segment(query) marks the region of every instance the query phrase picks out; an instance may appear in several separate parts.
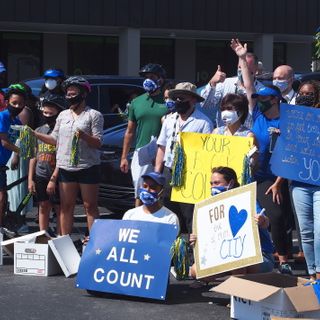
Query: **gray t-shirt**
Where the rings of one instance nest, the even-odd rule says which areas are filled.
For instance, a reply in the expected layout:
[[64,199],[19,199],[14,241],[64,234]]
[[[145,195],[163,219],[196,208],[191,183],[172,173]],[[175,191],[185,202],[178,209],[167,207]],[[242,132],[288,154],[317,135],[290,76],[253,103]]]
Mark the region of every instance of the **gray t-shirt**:
[[77,128],[92,136],[97,137],[102,141],[103,135],[103,124],[104,120],[102,115],[99,111],[86,107],[84,111],[75,119],[73,118],[71,109],[62,111],[57,118],[55,127],[51,134],[57,141],[57,151],[56,155],[57,163],[57,167],[70,171],[76,171],[89,168],[100,163],[100,152],[99,150],[88,145],[83,139],[79,139],[79,162],[75,167],[70,164],[72,145],[72,140]]
[[[47,179],[51,179],[50,178],[55,168],[56,164],[56,146],[45,143],[40,140],[37,140],[37,157],[36,155],[37,161],[35,171],[36,175]],[[36,129],[37,132],[45,134],[50,134],[53,130],[46,124]]]

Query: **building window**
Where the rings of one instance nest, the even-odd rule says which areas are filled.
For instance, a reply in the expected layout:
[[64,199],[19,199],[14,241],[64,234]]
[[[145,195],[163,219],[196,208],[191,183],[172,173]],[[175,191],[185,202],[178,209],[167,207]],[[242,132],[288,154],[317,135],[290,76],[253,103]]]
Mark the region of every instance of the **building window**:
[[273,70],[278,66],[286,64],[286,52],[287,46],[286,48],[286,43],[274,43],[273,48]]
[[[220,65],[222,71],[226,73],[228,77],[235,76],[237,71],[238,58],[230,47],[230,41],[219,40],[215,41],[203,40],[197,40],[196,43],[196,74],[195,81],[197,86],[201,86],[206,84],[211,78],[217,70],[217,66]],[[252,46],[252,42],[245,41],[248,45],[248,50],[251,51]]]
[[167,73],[167,78],[174,78],[174,40],[166,39],[142,38],[141,37],[140,48],[140,65],[143,66],[149,63],[157,63],[163,66]]
[[1,55],[8,71],[7,74],[8,80],[7,78],[8,83],[12,83],[40,76],[42,65],[42,38],[40,34],[30,33],[20,33],[10,32],[2,34]]
[[118,75],[118,54],[119,46],[117,37],[89,36],[72,35],[68,37],[68,74],[94,74],[99,75],[103,74]]

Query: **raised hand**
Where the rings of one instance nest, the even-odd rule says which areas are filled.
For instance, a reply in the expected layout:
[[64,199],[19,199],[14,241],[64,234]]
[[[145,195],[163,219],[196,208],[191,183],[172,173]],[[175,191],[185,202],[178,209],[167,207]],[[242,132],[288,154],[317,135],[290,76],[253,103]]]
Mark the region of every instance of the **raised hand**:
[[247,53],[247,44],[246,42],[243,46],[241,43],[239,40],[240,39],[232,39],[231,42],[230,46],[235,53],[236,53],[238,57],[245,57],[245,56]]
[[214,87],[217,83],[224,82],[224,81],[226,77],[226,73],[222,72],[221,69],[220,65],[218,65],[217,70],[213,77],[212,77],[210,81],[210,85]]

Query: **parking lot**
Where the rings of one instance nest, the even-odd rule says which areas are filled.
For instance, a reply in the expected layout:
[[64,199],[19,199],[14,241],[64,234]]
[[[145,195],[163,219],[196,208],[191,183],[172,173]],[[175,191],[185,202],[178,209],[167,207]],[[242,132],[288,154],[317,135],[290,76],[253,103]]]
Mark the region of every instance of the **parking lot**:
[[[75,287],[75,277],[67,278],[61,275],[47,277],[21,276],[13,275],[13,257],[4,256],[4,265],[0,267],[0,281],[1,285],[0,294],[1,319],[48,319],[75,319],[79,320],[100,319],[137,319],[141,318],[152,319],[211,319],[228,319],[230,310],[227,306],[229,302],[229,297],[209,291],[212,287],[221,282],[211,283],[207,286],[200,286],[193,280],[178,281],[171,275],[165,302],[108,294],[101,294],[101,297],[93,296]],[[76,220],[72,236],[73,240],[80,239],[85,232],[85,221],[82,208],[78,206],[76,212]],[[295,275],[306,276],[303,264],[297,264],[291,259]],[[28,215],[28,223],[31,231],[37,231],[37,226],[34,221],[35,211]],[[100,207],[100,212],[104,212],[104,217],[115,217],[109,212]]]

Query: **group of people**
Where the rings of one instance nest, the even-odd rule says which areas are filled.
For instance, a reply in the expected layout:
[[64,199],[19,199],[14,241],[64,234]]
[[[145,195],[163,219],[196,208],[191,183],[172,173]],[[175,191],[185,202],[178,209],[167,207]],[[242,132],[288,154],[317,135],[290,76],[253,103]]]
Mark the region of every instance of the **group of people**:
[[[267,228],[271,231],[272,242],[267,236],[261,236],[261,243],[266,265],[273,266],[271,254],[275,250],[274,254],[279,260],[279,272],[286,274],[293,274],[288,260],[292,252],[292,230],[295,223],[301,242],[300,255],[304,254],[311,279],[320,279],[320,250],[317,226],[317,198],[320,187],[287,180],[274,175],[270,168],[270,160],[275,140],[280,132],[280,103],[296,104],[311,107],[319,107],[319,84],[316,80],[301,83],[297,91],[293,90],[294,70],[288,65],[281,65],[274,70],[272,84],[264,85],[256,79],[259,63],[255,54],[248,52],[246,44],[242,45],[238,39],[232,39],[230,46],[239,59],[237,76],[228,78],[220,66],[199,95],[196,86],[188,82],[177,83],[174,89],[166,90],[165,70],[158,64],[149,64],[141,69],[140,75],[145,78],[144,84],[146,93],[133,100],[129,110],[128,125],[124,140],[122,157],[120,167],[123,172],[128,172],[128,154],[134,135],[137,141],[131,165],[131,170],[136,196],[136,212],[144,210],[143,220],[158,214],[159,207],[154,205],[160,198],[163,205],[178,216],[181,230],[192,235],[193,205],[170,201],[173,161],[176,155],[180,132],[192,132],[249,137],[253,138],[255,148],[251,154],[250,164],[252,181],[257,181],[257,208],[264,208],[266,213],[257,219],[260,231],[264,229],[264,235],[268,235]],[[140,149],[150,143],[157,136],[157,152],[148,164],[141,164]],[[159,192],[154,188],[140,186],[149,184],[142,179],[160,174],[166,181]],[[210,120],[200,109],[210,108],[216,115]],[[233,170],[221,164],[221,172]],[[237,186],[236,175],[233,179],[233,187]],[[175,223],[176,219],[170,219],[171,223]],[[215,174],[217,168],[213,168],[213,174]],[[191,236],[191,243],[196,240]],[[168,219],[164,218],[164,222],[168,223]],[[153,179],[154,183],[160,179]]]
[[[90,230],[94,220],[99,217],[97,200],[100,175],[100,148],[102,144],[103,128],[103,116],[99,111],[92,109],[86,105],[86,97],[91,92],[91,87],[88,81],[82,77],[75,76],[65,79],[63,72],[59,69],[50,69],[45,72],[44,76],[45,80],[44,87],[39,100],[39,126],[31,126],[20,117],[28,106],[27,102],[31,94],[24,83],[13,84],[9,86],[5,95],[6,109],[0,113],[0,162],[1,171],[0,192],[0,231],[8,236],[10,231],[5,226],[5,215],[7,204],[7,176],[6,172],[8,161],[12,154],[16,157],[20,155],[27,167],[25,173],[28,177],[27,188],[36,196],[39,206],[39,224],[40,230],[48,230],[50,213],[53,207],[57,216],[57,234],[64,235],[71,233],[73,224],[73,213],[77,198],[80,192],[87,218],[88,229]],[[27,147],[17,143],[17,135],[13,135],[12,125],[20,126],[27,136],[35,155],[27,162],[26,155],[20,153]],[[16,170],[22,164],[16,164],[16,168],[11,165],[11,170]]]
[[[241,272],[271,271],[274,265],[273,256],[274,246],[279,262],[280,273],[293,274],[288,259],[291,249],[291,231],[295,217],[310,276],[313,280],[320,278],[320,247],[318,234],[317,199],[320,187],[286,180],[273,174],[270,168],[271,150],[280,128],[280,102],[318,108],[320,101],[319,82],[309,81],[301,84],[296,92],[292,88],[294,77],[293,69],[287,65],[278,66],[273,73],[273,83],[265,86],[257,80],[258,58],[237,39],[232,39],[230,45],[239,60],[236,77],[227,77],[220,66],[199,95],[194,84],[187,82],[174,84],[166,79],[165,69],[159,64],[149,63],[140,69],[140,74],[144,79],[143,86],[146,92],[132,100],[128,109],[128,124],[124,139],[120,167],[121,171],[128,173],[130,160],[128,154],[135,138],[135,149],[131,163],[131,171],[136,200],[133,208],[124,214],[124,219],[143,220],[177,224],[182,232],[188,232],[192,245],[196,240],[192,231],[193,205],[171,201],[174,160],[177,156],[179,144],[179,132],[192,132],[233,136],[252,137],[255,145],[250,161],[252,181],[257,181],[257,212],[256,221],[259,226],[264,262],[260,267],[250,268]],[[44,73],[45,83],[40,99],[41,124],[36,127],[21,116],[32,98],[31,91],[24,83],[12,84],[5,93],[5,108],[0,114],[0,229],[4,232],[4,218],[7,202],[7,165],[11,155],[18,156],[21,149],[10,129],[12,125],[29,124],[28,134],[36,139],[36,156],[28,162],[28,189],[37,196],[39,207],[39,229],[48,229],[50,211],[54,207],[58,220],[57,233],[63,235],[71,233],[73,224],[73,213],[77,197],[80,191],[87,218],[88,231],[99,214],[97,203],[100,172],[100,148],[102,143],[103,125],[103,114],[86,106],[86,97],[90,94],[91,88],[87,80],[78,76],[66,78],[61,69],[50,69]],[[235,171],[221,163],[221,167],[212,168],[211,193],[215,195],[217,188],[222,191],[239,186]],[[156,151],[148,161],[142,158],[141,148],[153,144]],[[214,111],[214,116],[211,120],[201,111],[207,108]],[[11,166],[13,170],[19,166],[16,159],[12,159]],[[272,242],[267,229],[270,227]],[[266,212],[260,215],[262,207]]]

